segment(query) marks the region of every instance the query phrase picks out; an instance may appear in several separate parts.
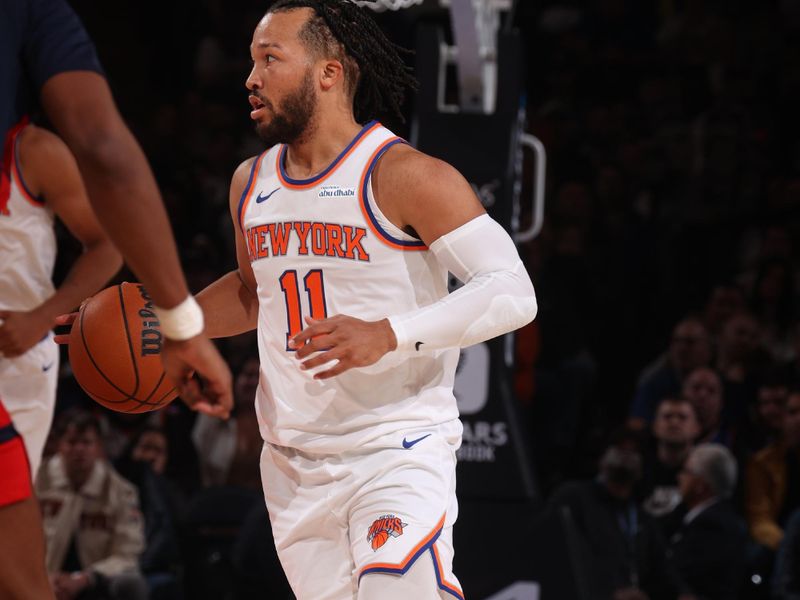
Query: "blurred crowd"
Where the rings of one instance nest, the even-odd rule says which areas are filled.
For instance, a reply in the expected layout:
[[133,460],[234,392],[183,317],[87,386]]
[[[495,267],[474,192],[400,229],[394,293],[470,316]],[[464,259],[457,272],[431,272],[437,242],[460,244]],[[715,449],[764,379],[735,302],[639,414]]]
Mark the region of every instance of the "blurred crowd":
[[800,329],[797,240],[800,226],[800,133],[794,107],[799,85],[800,3],[793,1],[714,0],[650,2],[561,0],[519,10],[530,19],[528,37],[530,126],[548,149],[548,210],[542,235],[529,246],[527,257],[540,303],[538,319],[523,335],[516,385],[528,423],[548,510],[564,515],[580,541],[571,549],[589,598],[799,598],[797,536],[800,481]]
[[[598,600],[800,598],[800,336],[798,246],[800,223],[800,123],[795,105],[800,95],[800,0],[521,0],[514,14],[526,46],[529,128],[548,150],[547,211],[542,235],[520,249],[536,287],[540,309],[535,323],[517,334],[516,391],[532,448],[545,514],[558,514],[576,534],[576,583]],[[207,598],[289,597],[273,548],[259,478],[260,437],[251,404],[257,380],[257,353],[253,334],[219,342],[235,373],[236,409],[226,423],[199,418],[178,401],[150,416],[103,412],[79,390],[63,360],[56,422],[38,483],[41,495],[59,503],[64,477],[78,477],[72,488],[106,476],[121,490],[109,502],[135,534],[108,522],[81,524],[126,536],[105,582],[136,598],[143,580],[151,598]],[[73,3],[94,38],[120,107],[147,153],[166,201],[192,291],[197,291],[234,266],[233,231],[228,212],[228,184],[235,166],[261,149],[249,123],[245,88],[251,30],[264,9],[263,2],[205,1],[147,2]],[[433,13],[410,10],[378,18],[399,43],[413,46],[412,19],[441,19]],[[76,531],[63,531],[53,570],[110,557],[83,557],[76,549]],[[130,560],[138,564],[142,581],[114,581]],[[64,240],[60,260],[69,263],[71,248]],[[49,534],[68,525],[45,522]],[[404,135],[409,123],[388,123]],[[125,503],[135,488],[138,508]]]

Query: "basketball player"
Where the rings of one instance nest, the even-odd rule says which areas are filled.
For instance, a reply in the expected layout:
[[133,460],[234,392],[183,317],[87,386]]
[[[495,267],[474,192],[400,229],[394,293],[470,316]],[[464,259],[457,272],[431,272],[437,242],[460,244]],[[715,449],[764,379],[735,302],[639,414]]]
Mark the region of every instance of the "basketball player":
[[[9,132],[4,159],[10,166],[9,196],[0,198],[0,238],[3,242],[0,266],[0,396],[24,442],[32,475],[35,479],[54,412],[58,374],[59,350],[52,340],[51,330],[57,316],[70,310],[103,286],[121,268],[121,257],[99,224],[91,209],[75,160],[64,143],[49,131],[24,123]],[[84,251],[75,262],[60,287],[54,291],[51,277],[56,255],[54,216],[58,217],[83,245]]]
[[[537,309],[533,286],[508,234],[486,214],[465,179],[449,165],[414,150],[371,118],[380,110],[399,110],[405,87],[413,82],[394,48],[367,14],[347,0],[278,0],[258,24],[250,48],[253,64],[247,83],[256,129],[269,149],[239,166],[233,177],[229,202],[235,227],[238,268],[205,289],[198,298],[206,314],[209,336],[228,336],[257,328],[262,372],[255,405],[265,443],[261,464],[263,485],[278,554],[298,600],[464,598],[453,570],[452,528],[456,519],[455,458],[462,431],[452,387],[460,349],[530,323]],[[466,284],[448,295],[448,270]]]
[[[0,0],[0,134],[4,139],[11,128],[20,121],[37,99],[75,157],[98,219],[159,307],[162,330],[169,339],[162,351],[167,374],[178,385],[182,398],[199,411],[225,417],[232,406],[231,375],[226,365],[205,334],[201,310],[189,293],[179,264],[171,231],[151,172],[141,150],[119,114],[90,41],[82,25],[64,0]],[[0,598],[52,598],[45,570],[41,520],[35,500],[31,495],[30,472],[23,445],[0,400],[0,588]],[[11,171],[0,168],[0,196],[5,200],[10,192]],[[202,388],[191,376],[195,371],[206,380]]]

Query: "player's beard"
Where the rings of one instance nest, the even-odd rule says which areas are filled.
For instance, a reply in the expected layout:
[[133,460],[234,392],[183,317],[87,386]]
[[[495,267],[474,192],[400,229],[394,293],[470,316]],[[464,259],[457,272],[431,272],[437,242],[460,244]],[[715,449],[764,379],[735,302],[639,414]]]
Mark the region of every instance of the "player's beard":
[[310,68],[305,74],[297,89],[287,95],[279,104],[277,109],[263,97],[262,100],[272,115],[271,119],[256,124],[256,132],[268,148],[280,143],[292,144],[298,141],[310,131],[317,104],[317,97],[313,86]]

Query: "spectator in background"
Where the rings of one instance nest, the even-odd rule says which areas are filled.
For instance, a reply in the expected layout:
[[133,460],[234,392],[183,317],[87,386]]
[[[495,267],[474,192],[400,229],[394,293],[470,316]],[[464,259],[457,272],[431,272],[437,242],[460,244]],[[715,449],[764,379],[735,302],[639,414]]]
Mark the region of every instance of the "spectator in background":
[[731,316],[745,309],[746,305],[744,292],[740,286],[734,283],[719,283],[713,287],[706,303],[703,314],[704,323],[713,341],[717,340],[724,325]]
[[136,462],[147,464],[154,473],[160,476],[164,475],[168,458],[168,441],[163,430],[160,427],[149,425],[140,430],[133,439],[129,449],[130,458]]
[[679,476],[680,491],[686,511],[680,527],[670,540],[669,552],[672,562],[694,595],[705,600],[731,600],[737,598],[744,579],[743,570],[746,563],[747,536],[745,524],[735,512],[729,500],[736,486],[737,474],[736,460],[728,449],[718,444],[700,444],[692,450]]
[[642,485],[640,487],[644,500],[642,505],[645,511],[656,518],[663,517],[675,510],[681,501],[679,486],[679,474],[693,446],[695,439],[700,435],[700,428],[693,405],[687,399],[676,397],[667,397],[658,405],[652,431],[656,446],[652,451],[645,453]]
[[204,486],[228,485],[261,490],[259,462],[263,441],[260,434],[254,406],[256,389],[259,382],[259,359],[252,355],[244,361],[235,378],[234,387],[234,407],[230,419],[226,421],[199,415],[192,433],[192,437],[200,459],[202,477]]
[[741,312],[732,316],[725,324],[719,339],[715,367],[722,379],[725,399],[724,416],[727,423],[734,427],[745,417],[748,406],[754,402],[758,385],[770,365],[770,359],[763,345],[763,333],[757,320],[750,313]]
[[796,510],[788,521],[785,530],[785,535],[779,546],[772,576],[772,600],[800,600],[800,510]]
[[156,426],[146,426],[133,436],[129,446],[115,465],[120,474],[136,486],[144,519],[145,535],[145,549],[139,559],[139,566],[147,582],[150,600],[178,600],[181,596],[178,574],[180,565],[180,557],[175,508],[171,499],[169,484],[164,476],[168,455],[168,441],[162,429]]
[[790,386],[800,388],[800,320],[790,328],[792,341],[793,353],[792,358],[782,362],[779,366],[780,372]]
[[750,407],[747,421],[737,435],[736,444],[736,452],[739,462],[746,461],[754,454],[768,445],[778,441],[782,435],[783,423],[786,412],[786,404],[789,393],[789,388],[779,373],[774,373],[761,382],[757,389],[755,404]]
[[[258,526],[246,521],[259,506],[265,512],[260,476],[259,461],[263,444],[255,412],[255,394],[259,381],[259,359],[251,352],[238,369],[234,368],[234,405],[228,422],[198,416],[191,436],[199,455],[203,487],[190,499],[184,514],[184,555],[186,567],[194,576],[185,578],[185,595],[190,599],[227,597],[240,592],[237,588],[253,583],[252,571],[248,568],[239,569],[242,562],[234,549],[246,526]],[[259,557],[249,557],[248,564],[259,563]],[[251,546],[252,550],[260,555],[260,549]]]
[[692,371],[685,379],[682,390],[682,395],[691,403],[694,408],[700,428],[699,442],[716,442],[728,445],[732,442],[733,434],[728,424],[723,421],[723,411],[724,403],[722,382],[716,371],[707,367],[701,367]]
[[782,438],[768,446],[753,456],[747,466],[745,488],[745,508],[750,533],[754,540],[771,551],[776,551],[783,537],[784,526],[788,517],[795,509],[800,508],[800,391],[794,390],[788,396],[784,421]]
[[639,436],[631,431],[617,432],[601,458],[599,473],[596,479],[566,483],[556,489],[548,501],[547,510],[554,515],[564,506],[568,509],[582,540],[583,575],[593,600],[625,599],[638,600],[663,600],[689,597],[678,594],[685,588],[676,573],[667,562],[665,545],[655,521],[637,506],[634,491],[642,473],[642,458],[639,446]]
[[136,600],[148,598],[146,585],[138,569],[138,560],[144,546],[144,532],[137,494],[134,486],[120,476],[103,457],[100,426],[96,418],[86,412],[76,411],[63,414],[58,453],[43,464],[35,484],[42,511],[47,548],[46,564],[58,600]]
[[676,396],[680,393],[683,380],[693,369],[709,365],[711,358],[711,349],[708,333],[702,321],[696,317],[686,317],[679,322],[673,330],[668,350],[660,357],[643,371],[637,384],[631,409],[631,425],[637,428],[643,428],[648,423],[652,422],[658,402],[663,398],[670,396]]
[[772,359],[777,362],[784,362],[794,357],[791,338],[791,327],[797,316],[797,299],[794,275],[789,260],[781,258],[770,258],[760,263],[751,294],[750,307],[763,329],[764,343]]

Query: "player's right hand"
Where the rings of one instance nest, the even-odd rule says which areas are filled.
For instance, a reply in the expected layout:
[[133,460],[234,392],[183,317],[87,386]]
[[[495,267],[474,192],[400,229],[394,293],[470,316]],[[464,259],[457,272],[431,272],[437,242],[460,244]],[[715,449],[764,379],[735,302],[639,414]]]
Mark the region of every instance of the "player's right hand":
[[64,345],[68,345],[70,341],[70,334],[72,325],[79,315],[79,312],[75,312],[57,316],[55,320],[55,324],[57,327],[64,326],[70,327],[70,329],[65,333],[58,333],[53,338],[55,343]]
[[[215,417],[227,419],[233,406],[232,377],[230,370],[214,345],[205,335],[201,334],[187,340],[179,341],[166,339],[162,347],[162,360],[165,371],[176,387],[182,400],[193,410]],[[196,373],[203,382],[195,378]]]

